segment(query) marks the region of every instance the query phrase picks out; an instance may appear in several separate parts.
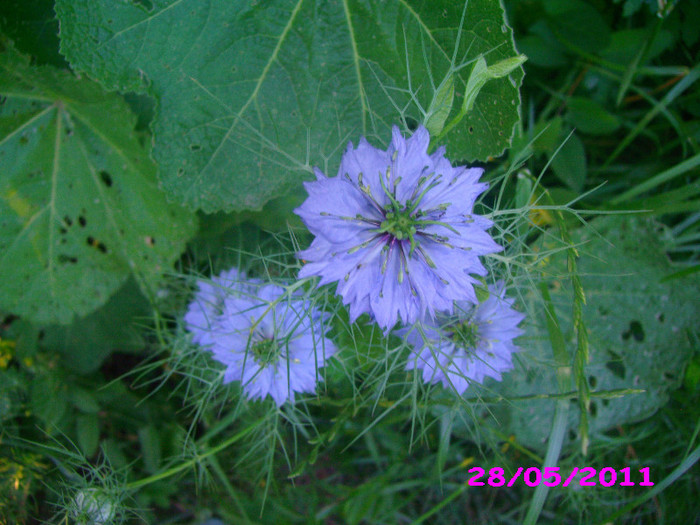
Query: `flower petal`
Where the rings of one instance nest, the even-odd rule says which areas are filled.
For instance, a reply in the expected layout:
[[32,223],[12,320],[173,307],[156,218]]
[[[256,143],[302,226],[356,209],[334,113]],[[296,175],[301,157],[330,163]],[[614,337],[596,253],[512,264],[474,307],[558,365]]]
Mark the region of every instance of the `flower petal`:
[[473,214],[474,202],[489,185],[477,182],[484,170],[480,168],[452,167],[442,147],[429,156],[427,151],[430,141],[428,131],[420,125],[411,137],[405,139],[397,127],[392,128],[392,141],[386,151],[374,148],[362,137],[356,149],[350,143],[343,156],[337,178],[329,179],[317,170],[317,181],[306,184],[309,197],[296,211],[315,236],[311,246],[297,255],[306,262],[299,273],[299,277],[320,276],[319,286],[336,282],[338,292],[349,307],[351,321],[363,313],[371,314],[381,327],[388,330],[398,322],[411,323],[440,312],[452,312],[453,300],[477,301],[472,285],[477,281],[469,274],[484,275],[488,272],[477,257],[502,250],[486,231],[493,224],[487,219]]
[[[224,365],[223,383],[240,381],[245,395],[250,399],[264,399],[269,395],[278,406],[287,401],[294,402],[294,392],[314,392],[318,376],[318,369],[324,366],[327,359],[335,354],[336,346],[324,336],[324,324],[329,315],[316,309],[310,301],[296,294],[287,295],[285,288],[272,284],[262,285],[258,279],[233,282],[216,294],[223,305],[219,314],[212,322],[208,337],[209,345],[205,348],[211,351],[213,359]],[[256,344],[266,340],[277,344],[278,353],[264,359],[255,354]],[[189,307],[188,312],[197,312],[197,297]],[[229,272],[224,277],[242,277],[237,272]]]
[[[466,390],[471,382],[482,383],[488,376],[500,381],[503,373],[513,367],[512,355],[519,348],[511,341],[523,332],[516,326],[525,316],[511,308],[513,300],[505,298],[504,282],[500,281],[494,285],[489,286],[490,296],[484,303],[475,306],[465,301],[458,302],[453,317],[440,316],[433,322],[424,323],[420,337],[417,329],[406,333],[406,339],[414,348],[406,366],[407,370],[421,369],[423,380],[427,383],[434,384],[440,382],[446,388],[450,388],[460,395]],[[479,340],[474,348],[464,348],[460,343],[460,339],[454,338],[455,327],[465,322],[475,323]]]
[[341,160],[338,175],[338,179],[343,179],[346,175],[359,187],[361,182],[363,186],[368,187],[371,197],[382,207],[390,202],[383,190],[379,177],[384,175],[391,164],[391,153],[372,147],[364,138],[360,138],[358,146],[355,150],[352,143],[349,144]]

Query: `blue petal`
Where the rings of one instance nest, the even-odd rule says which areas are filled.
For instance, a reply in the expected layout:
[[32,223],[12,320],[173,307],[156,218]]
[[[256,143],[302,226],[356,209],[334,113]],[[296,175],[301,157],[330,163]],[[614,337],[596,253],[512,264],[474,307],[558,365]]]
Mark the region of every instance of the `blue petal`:
[[[513,368],[512,354],[519,350],[511,340],[522,332],[517,326],[525,316],[511,308],[514,299],[505,298],[505,284],[501,281],[493,285],[489,286],[490,296],[485,302],[476,306],[465,301],[458,302],[455,311],[455,318],[440,316],[433,322],[424,323],[422,336],[415,330],[406,332],[406,339],[414,348],[413,353],[406,366],[408,370],[417,368],[422,370],[424,382],[432,384],[441,382],[444,387],[453,389],[461,395],[472,382],[482,383],[486,377],[502,380],[502,373]],[[466,319],[478,323],[479,342],[475,348],[465,349],[452,343],[450,339],[452,326]]]
[[379,177],[384,175],[391,164],[391,156],[389,152],[383,151],[372,146],[363,138],[361,138],[357,148],[353,150],[352,143],[349,144],[342,158],[338,173],[338,178],[343,179],[347,174],[359,188],[360,183],[358,175],[362,174],[362,184],[369,187],[372,198],[382,207],[389,202],[383,190]]
[[[284,298],[285,288],[271,284],[260,286],[260,280],[231,281],[244,277],[242,273],[231,270],[216,278],[219,284],[228,284],[217,290],[205,283],[203,290],[224,303],[220,313],[214,320],[209,336],[211,343],[207,350],[212,351],[212,358],[225,366],[222,382],[240,381],[247,397],[251,399],[262,399],[270,395],[278,406],[288,400],[294,402],[294,392],[313,392],[318,378],[317,371],[337,350],[333,343],[325,338],[323,324],[329,315],[318,310],[307,300],[297,295]],[[290,361],[281,355],[278,362],[269,364],[262,368],[250,351],[249,339],[253,331],[255,337],[273,337],[279,341],[288,341],[286,348],[289,353]],[[196,304],[190,306],[191,318],[201,313]]]
[[381,274],[379,286],[370,290],[370,302],[374,316],[380,326],[388,330],[394,326],[399,318],[405,323],[414,323],[418,319],[420,311],[419,299],[412,285],[412,273],[407,273],[403,261],[404,257],[401,243],[394,241],[386,255],[387,259],[385,271]]
[[309,196],[300,207],[293,211],[300,216],[311,232],[315,235],[322,235],[330,241],[356,236],[362,230],[368,230],[377,226],[355,218],[359,216],[381,223],[381,213],[358,188],[346,180],[335,177],[304,184]]
[[447,242],[453,246],[466,249],[473,251],[473,255],[485,255],[502,251],[504,248],[497,244],[488,233],[473,224],[452,222],[448,225],[453,229],[451,230],[439,225],[430,225],[424,229],[425,233],[448,237]]
[[404,203],[410,198],[416,189],[420,178],[432,172],[433,163],[427,152],[430,139],[428,131],[420,125],[409,139],[404,139],[398,128],[395,125],[392,129],[392,142],[389,148],[389,153],[396,158],[392,161],[391,178],[392,186],[396,185],[396,197],[399,202]]
[[476,183],[483,172],[482,168],[474,168],[468,169],[460,168],[452,179],[444,178],[434,187],[427,192],[420,203],[419,209],[424,210],[434,209],[441,205],[451,204],[447,211],[447,216],[452,217],[472,212],[476,198],[488,188],[488,183]]
[[[371,310],[370,293],[379,287],[381,282],[380,263],[377,261],[370,261],[367,263],[360,263],[359,267],[355,266],[351,271],[347,280],[343,279],[338,282],[337,293],[341,295],[345,304],[350,306],[350,317],[352,322],[363,313],[369,313]],[[379,256],[380,250],[377,250],[376,258]]]
[[346,251],[335,251],[335,246],[327,244],[317,238],[312,244],[310,249],[299,254],[300,257],[308,261],[298,274],[300,278],[317,275],[321,276],[320,285],[335,282],[345,281],[347,275],[349,282],[351,276],[355,279],[364,277],[367,267],[374,266],[378,263],[379,255],[384,244],[379,238],[367,246],[350,253]]

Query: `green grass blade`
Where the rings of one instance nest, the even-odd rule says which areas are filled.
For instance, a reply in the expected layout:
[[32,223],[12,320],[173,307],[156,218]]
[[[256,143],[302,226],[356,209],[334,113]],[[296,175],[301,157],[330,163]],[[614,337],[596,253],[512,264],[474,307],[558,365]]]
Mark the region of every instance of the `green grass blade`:
[[604,163],[603,167],[609,166],[629,145],[665,107],[669,105],[679,96],[696,82],[700,76],[700,63],[689,71],[687,75],[672,88],[664,97],[659,104],[653,107],[637,124],[620,143],[617,147]]
[[626,93],[639,70],[639,64],[644,62],[652,44],[658,35],[664,19],[658,18],[651,31],[650,37],[645,39],[641,47],[633,60],[629,65],[624,74],[618,93],[615,106],[620,107]]
[[637,185],[616,198],[612,199],[612,204],[620,203],[631,199],[639,195],[690,171],[694,169],[700,165],[700,153],[680,163],[669,169],[662,172],[642,183]]
[[641,496],[635,499],[625,506],[604,520],[599,523],[602,525],[613,522],[626,514],[631,510],[637,507],[660,493],[682,476],[700,459],[700,445],[693,450],[693,451],[684,461],[665,478],[660,482],[655,484],[653,488]]
[[[567,428],[568,414],[570,403],[565,400],[557,401],[552,428],[549,439],[549,443],[544,463],[542,469],[556,466],[558,462],[561,451],[564,438]],[[531,500],[523,525],[533,525],[537,522],[550,488],[543,483],[539,483]]]

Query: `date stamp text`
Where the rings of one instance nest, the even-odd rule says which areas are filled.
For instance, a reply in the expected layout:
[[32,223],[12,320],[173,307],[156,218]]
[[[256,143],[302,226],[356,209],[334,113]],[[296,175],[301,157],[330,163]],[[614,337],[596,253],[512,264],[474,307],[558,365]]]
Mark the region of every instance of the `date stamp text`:
[[488,485],[492,487],[513,487],[519,480],[529,487],[534,487],[543,484],[549,487],[577,485],[584,487],[600,485],[604,487],[620,486],[627,487],[636,486],[649,487],[655,485],[650,480],[650,467],[640,468],[641,480],[637,483],[633,482],[631,467],[627,467],[617,470],[611,467],[604,467],[599,471],[592,467],[574,468],[571,472],[560,473],[560,467],[546,467],[542,469],[538,467],[518,468],[516,472],[507,477],[503,468],[497,467],[492,468],[487,471],[479,466],[468,469],[468,474],[474,474],[468,479],[467,484],[474,487]]

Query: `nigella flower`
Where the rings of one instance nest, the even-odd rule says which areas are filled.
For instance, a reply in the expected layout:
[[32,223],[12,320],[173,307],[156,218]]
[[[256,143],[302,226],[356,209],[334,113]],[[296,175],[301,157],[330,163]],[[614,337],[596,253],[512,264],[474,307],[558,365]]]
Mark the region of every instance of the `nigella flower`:
[[444,146],[431,155],[427,153],[429,134],[421,125],[408,140],[394,126],[391,144],[386,151],[374,148],[362,137],[356,149],[350,143],[343,156],[337,177],[327,177],[316,168],[316,181],[304,184],[310,196],[296,211],[315,236],[311,246],[297,255],[306,262],[299,277],[321,276],[319,285],[338,282],[337,291],[349,307],[352,322],[362,313],[371,313],[380,326],[388,331],[399,319],[408,324],[441,311],[452,312],[454,300],[477,302],[473,286],[476,281],[470,274],[487,275],[479,256],[502,250],[485,231],[492,226],[491,221],[472,213],[475,200],[488,186],[477,181],[483,172],[482,168],[453,167],[444,155]]
[[186,327],[192,334],[192,340],[199,345],[206,346],[213,342],[212,330],[217,318],[221,313],[224,300],[231,289],[230,287],[234,287],[240,292],[247,287],[246,292],[253,293],[252,284],[260,284],[258,280],[246,280],[245,273],[234,268],[221,272],[219,276],[213,277],[211,281],[203,280],[198,281],[198,290],[193,301],[189,304],[188,309],[184,317]]
[[504,282],[500,281],[489,287],[490,295],[483,303],[476,305],[465,302],[456,303],[455,316],[438,316],[434,322],[427,322],[423,325],[422,334],[416,329],[402,329],[408,341],[414,348],[406,369],[421,369],[424,382],[432,384],[442,383],[445,388],[453,388],[460,396],[472,382],[482,383],[486,375],[501,381],[501,373],[512,368],[512,354],[519,349],[512,340],[522,333],[518,326],[525,316],[511,308],[514,299],[506,298]]
[[[319,370],[336,351],[336,347],[324,334],[324,324],[328,316],[313,306],[309,300],[294,294],[286,297],[284,288],[271,284],[262,285],[258,280],[246,280],[242,272],[230,271],[214,281],[223,286],[214,289],[209,283],[200,283],[200,289],[189,309],[185,320],[194,340],[211,351],[215,360],[225,365],[223,382],[240,381],[247,396],[252,399],[262,399],[270,395],[279,407],[288,399],[293,402],[296,393],[313,393],[320,378]],[[194,323],[203,319],[207,321],[207,330],[203,331]]]

